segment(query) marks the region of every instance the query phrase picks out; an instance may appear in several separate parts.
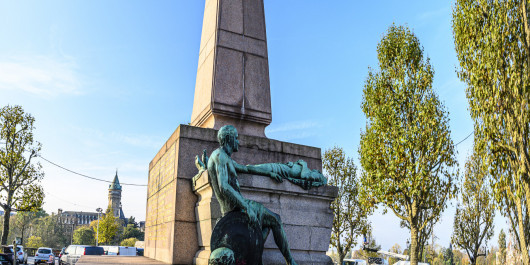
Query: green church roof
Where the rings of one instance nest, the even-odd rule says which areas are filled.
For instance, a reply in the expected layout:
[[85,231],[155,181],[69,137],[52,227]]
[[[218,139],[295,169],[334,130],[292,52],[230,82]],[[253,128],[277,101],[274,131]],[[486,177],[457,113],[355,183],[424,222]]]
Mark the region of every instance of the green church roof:
[[117,171],[116,169],[116,174],[114,178],[113,183],[109,185],[109,189],[116,190],[121,190],[122,188],[120,184],[118,178]]

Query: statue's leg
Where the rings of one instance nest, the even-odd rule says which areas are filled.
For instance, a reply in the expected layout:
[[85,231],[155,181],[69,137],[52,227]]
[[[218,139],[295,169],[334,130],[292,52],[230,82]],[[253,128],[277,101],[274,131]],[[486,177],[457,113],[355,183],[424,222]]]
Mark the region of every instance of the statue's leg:
[[280,251],[284,257],[288,265],[296,265],[296,263],[292,257],[288,243],[282,224],[281,220],[279,215],[275,213],[264,207],[262,207],[263,213],[263,228],[269,228],[273,231],[274,240]]
[[263,227],[262,230],[263,238],[263,242],[265,242],[269,234],[270,230],[268,227]]

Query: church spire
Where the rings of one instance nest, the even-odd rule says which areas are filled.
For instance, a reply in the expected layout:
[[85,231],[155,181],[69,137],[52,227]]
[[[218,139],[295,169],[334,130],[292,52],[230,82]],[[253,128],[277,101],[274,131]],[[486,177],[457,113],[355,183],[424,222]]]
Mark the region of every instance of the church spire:
[[119,182],[118,177],[118,173],[116,169],[116,173],[113,182],[109,186],[109,198],[108,196],[109,201],[108,210],[110,209],[115,217],[121,218],[125,218],[124,217],[121,205],[121,197],[122,187]]
[[109,185],[109,189],[116,190],[120,190],[122,189],[118,179],[118,171],[116,168],[116,174],[114,178],[113,183]]

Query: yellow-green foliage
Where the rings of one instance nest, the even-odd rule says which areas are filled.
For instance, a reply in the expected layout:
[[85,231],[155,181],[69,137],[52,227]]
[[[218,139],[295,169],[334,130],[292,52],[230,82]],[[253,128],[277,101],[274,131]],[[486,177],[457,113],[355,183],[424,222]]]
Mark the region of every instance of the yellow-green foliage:
[[442,103],[432,89],[434,71],[428,57],[424,59],[423,50],[417,37],[406,27],[392,25],[377,46],[379,71],[370,68],[363,91],[362,109],[367,118],[366,130],[362,132],[359,150],[361,164],[364,170],[361,187],[362,198],[365,203],[373,205],[382,204],[407,223],[411,231],[411,244],[410,248],[411,264],[418,264],[418,238],[429,222],[438,220],[447,203],[456,193],[455,179],[458,174],[454,168],[457,164],[453,143],[450,136],[448,113]]
[[44,245],[43,241],[41,237],[32,236],[28,238],[26,245],[27,248],[36,248],[43,247]]
[[108,210],[106,214],[100,219],[99,224],[99,235],[97,232],[97,222],[91,222],[91,226],[96,232],[93,237],[99,237],[99,243],[110,244],[115,238],[119,234],[119,230],[121,226],[120,220],[112,215],[112,210]]
[[135,243],[139,240],[136,238],[129,238],[125,239],[120,242],[120,246],[124,246],[133,247],[135,246]]
[[41,170],[41,165],[33,160],[41,149],[41,145],[34,140],[34,117],[27,113],[19,106],[7,106],[0,109],[0,193],[4,194],[0,199],[0,205],[4,211],[3,233],[0,242],[3,245],[7,243],[7,238],[9,231],[9,220],[12,209],[16,209],[19,211],[38,211],[43,203],[44,195],[40,182],[44,174]]
[[328,176],[328,184],[339,188],[337,198],[332,202],[331,207],[334,214],[330,244],[337,250],[339,264],[341,264],[345,257],[357,243],[356,240],[360,235],[365,234],[369,229],[369,224],[367,220],[369,209],[359,202],[358,198],[359,182],[357,175],[357,169],[352,159],[346,157],[342,148],[336,147],[325,151],[323,158],[323,168]]
[[466,94],[469,102],[469,107],[475,128],[475,144],[486,151],[486,159],[492,173],[492,186],[500,210],[509,220],[518,241],[525,265],[530,264],[530,258],[528,254],[530,235],[530,149],[530,26],[528,18],[530,11],[530,0],[457,0],[453,10],[453,30],[455,41],[455,46],[460,68],[458,73],[461,80],[467,84]]
[[469,257],[472,265],[476,264],[480,248],[485,243],[493,236],[493,222],[495,207],[487,181],[488,174],[487,167],[483,161],[483,157],[482,150],[475,149],[475,153],[468,158],[465,167],[465,178],[462,187],[462,199],[457,207],[454,219],[454,230],[452,240],[459,248],[465,250]]
[[74,231],[73,238],[73,244],[84,245],[94,245],[95,243],[95,232],[87,226],[81,226]]

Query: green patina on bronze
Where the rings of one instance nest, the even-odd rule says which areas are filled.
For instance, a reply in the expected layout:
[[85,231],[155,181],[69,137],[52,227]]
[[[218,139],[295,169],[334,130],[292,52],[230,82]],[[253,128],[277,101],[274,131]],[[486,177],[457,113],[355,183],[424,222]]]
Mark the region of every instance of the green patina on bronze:
[[231,249],[224,247],[220,247],[222,248],[218,248],[213,251],[212,252],[209,261],[208,265],[234,265],[236,264],[233,251]]
[[[307,190],[316,187],[327,185],[327,179],[319,170],[313,169],[309,169],[306,162],[303,160],[299,160],[295,162],[281,163],[270,163],[254,165],[241,165],[234,162],[234,166],[237,173],[243,173],[252,174],[270,177],[281,183],[285,179],[289,180],[290,182],[299,186]],[[195,162],[200,174],[203,170],[207,170],[208,158],[206,155],[206,150],[203,150],[202,161],[197,155]],[[198,173],[194,179],[194,183],[200,175]]]
[[[280,217],[259,203],[254,201],[245,199],[241,194],[239,184],[237,178],[237,173],[243,173],[267,176],[281,183],[285,179],[306,189],[326,185],[327,180],[320,171],[308,169],[306,162],[302,160],[286,163],[272,163],[256,165],[241,165],[235,162],[231,157],[232,153],[238,151],[239,145],[237,130],[232,125],[222,126],[218,133],[218,140],[221,146],[212,152],[210,159],[206,155],[206,151],[204,151],[201,159],[197,156],[195,161],[196,165],[199,170],[199,174],[193,179],[194,184],[203,171],[207,169],[212,188],[219,202],[222,214],[225,216],[231,212],[243,212],[249,217],[249,227],[257,225],[261,228],[264,243],[270,231],[272,231],[274,236],[274,241],[279,248],[285,259],[287,264],[296,264],[291,255],[290,251]],[[231,251],[236,251],[237,246],[234,247]]]

